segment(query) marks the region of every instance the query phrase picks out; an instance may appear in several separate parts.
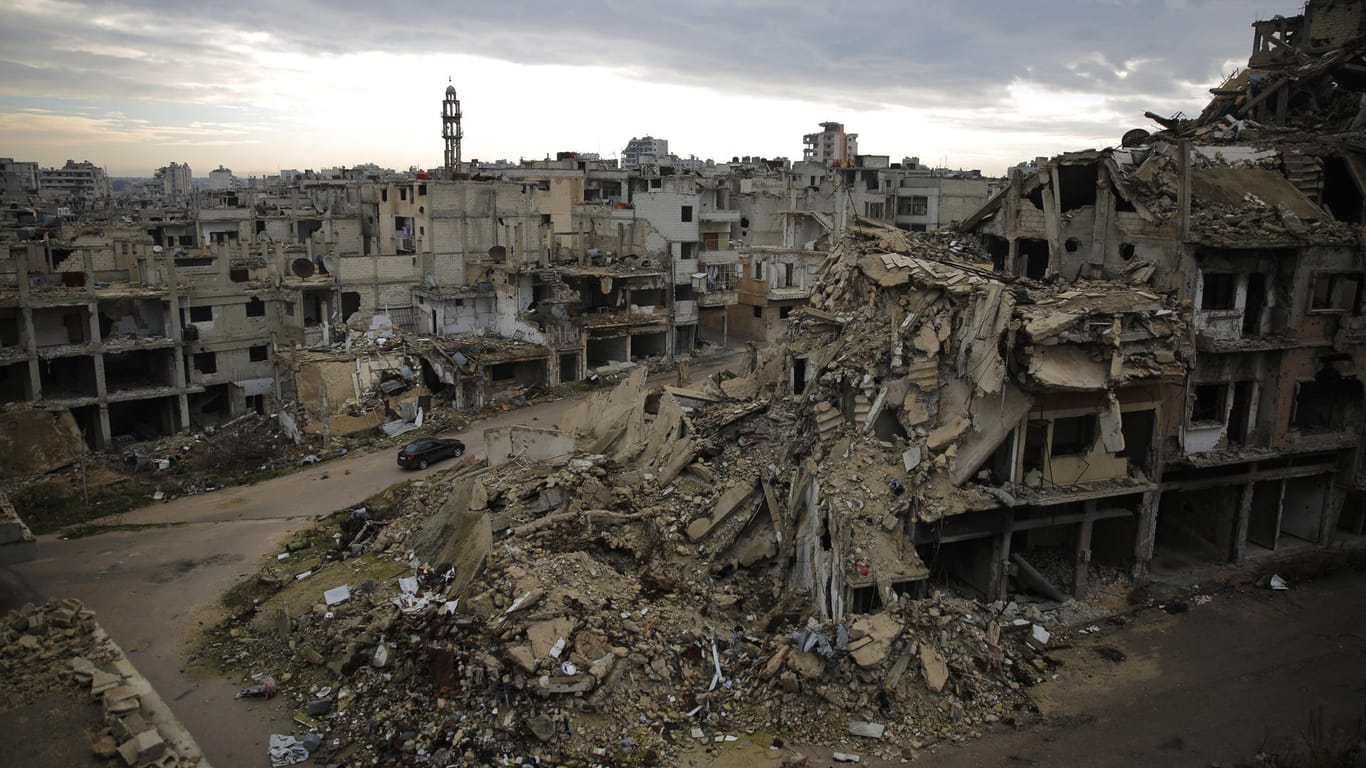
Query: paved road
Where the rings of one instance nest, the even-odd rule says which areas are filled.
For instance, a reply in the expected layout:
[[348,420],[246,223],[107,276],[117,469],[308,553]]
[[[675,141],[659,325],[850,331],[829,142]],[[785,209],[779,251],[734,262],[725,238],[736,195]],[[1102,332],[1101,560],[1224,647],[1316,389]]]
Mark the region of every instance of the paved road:
[[[391,449],[328,461],[308,470],[252,485],[155,504],[99,521],[110,530],[67,542],[52,536],[39,537],[39,559],[11,568],[0,568],[0,611],[49,597],[77,597],[96,611],[105,630],[121,645],[201,745],[210,761],[218,767],[268,765],[265,755],[270,732],[291,732],[283,702],[234,701],[235,685],[223,680],[194,680],[184,673],[185,642],[201,623],[211,623],[218,596],[238,580],[258,571],[263,558],[279,550],[282,540],[321,516],[356,504],[397,482],[450,469],[452,462],[439,463],[424,471],[406,472],[397,468]],[[552,426],[582,395],[505,412],[450,434],[465,440],[469,456],[482,457],[484,429],[509,425]],[[734,354],[693,365],[694,382],[741,358]],[[652,383],[673,384],[673,372],[652,379]]]
[[[1291,591],[1248,590],[1215,594],[1212,601],[1177,616],[1150,610],[1124,629],[1081,638],[1075,649],[1062,652],[1061,678],[1037,688],[1046,724],[1015,731],[1002,727],[980,740],[939,750],[928,762],[937,768],[972,768],[978,766],[1104,766],[1146,768],[1163,765],[1197,766],[1249,764],[1263,742],[1291,744],[1305,732],[1311,710],[1321,706],[1328,722],[1354,726],[1366,711],[1366,574],[1359,573],[1291,587]],[[1095,651],[1096,646],[1116,647],[1128,656],[1121,664],[1104,661]]]

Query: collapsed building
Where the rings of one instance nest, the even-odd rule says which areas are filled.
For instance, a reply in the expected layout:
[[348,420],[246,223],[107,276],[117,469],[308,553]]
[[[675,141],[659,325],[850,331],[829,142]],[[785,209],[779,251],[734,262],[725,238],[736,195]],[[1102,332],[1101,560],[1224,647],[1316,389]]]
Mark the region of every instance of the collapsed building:
[[1361,533],[1366,469],[1362,459],[1364,351],[1362,228],[1366,177],[1355,170],[1362,162],[1358,108],[1366,83],[1353,74],[1363,53],[1360,3],[1309,3],[1303,16],[1257,23],[1250,67],[1216,89],[1208,109],[1197,119],[1159,119],[1164,131],[1130,131],[1120,149],[1063,154],[1028,176],[1016,174],[1007,188],[964,225],[984,242],[998,270],[1025,278],[1059,281],[1125,281],[1175,299],[1190,317],[1192,348],[1188,378],[1159,392],[1158,462],[1151,477],[1162,491],[1152,545],[1175,564],[1188,560],[1221,562],[1304,543],[1327,544],[1337,528]]

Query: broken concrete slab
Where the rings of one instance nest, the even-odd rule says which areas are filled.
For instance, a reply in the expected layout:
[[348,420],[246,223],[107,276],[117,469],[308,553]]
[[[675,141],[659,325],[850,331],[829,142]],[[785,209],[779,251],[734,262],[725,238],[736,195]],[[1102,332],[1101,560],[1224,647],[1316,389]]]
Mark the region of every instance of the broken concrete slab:
[[848,731],[850,735],[858,737],[874,739],[883,739],[887,729],[885,725],[874,723],[850,720],[848,724]]
[[922,673],[930,691],[937,693],[943,690],[948,680],[949,672],[946,662],[938,651],[926,643],[921,643],[919,647],[919,655]]
[[850,625],[850,655],[861,668],[867,669],[880,666],[886,659],[891,649],[892,644],[902,631],[902,624],[884,612],[860,617]]

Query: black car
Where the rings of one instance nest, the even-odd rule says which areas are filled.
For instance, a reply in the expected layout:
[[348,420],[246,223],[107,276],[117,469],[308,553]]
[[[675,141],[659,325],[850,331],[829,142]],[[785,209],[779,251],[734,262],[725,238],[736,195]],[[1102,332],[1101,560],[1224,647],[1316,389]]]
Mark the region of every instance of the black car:
[[445,458],[462,456],[466,445],[458,439],[426,438],[414,441],[403,447],[398,453],[397,462],[400,467],[409,468],[425,469],[432,463]]

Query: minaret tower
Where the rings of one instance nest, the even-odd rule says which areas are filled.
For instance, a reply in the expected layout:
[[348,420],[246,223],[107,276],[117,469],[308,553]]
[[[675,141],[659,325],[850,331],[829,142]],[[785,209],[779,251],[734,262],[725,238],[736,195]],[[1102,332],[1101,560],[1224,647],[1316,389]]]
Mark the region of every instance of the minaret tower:
[[442,114],[443,131],[442,135],[445,143],[445,156],[444,161],[446,178],[451,180],[457,172],[461,162],[461,141],[463,134],[461,123],[462,113],[456,90],[452,84],[446,88]]

